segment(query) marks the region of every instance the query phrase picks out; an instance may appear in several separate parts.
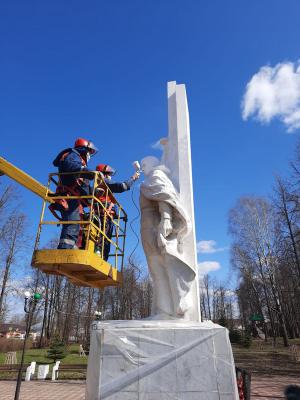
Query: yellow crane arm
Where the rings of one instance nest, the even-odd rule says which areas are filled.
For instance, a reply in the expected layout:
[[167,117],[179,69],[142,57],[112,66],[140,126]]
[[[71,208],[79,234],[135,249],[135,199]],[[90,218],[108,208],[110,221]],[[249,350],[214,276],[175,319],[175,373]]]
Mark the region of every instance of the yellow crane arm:
[[43,185],[26,173],[12,164],[0,156],[0,175],[3,174],[9,177],[17,182],[24,187],[28,189],[42,198],[50,202],[54,201],[46,196],[49,192],[46,186]]

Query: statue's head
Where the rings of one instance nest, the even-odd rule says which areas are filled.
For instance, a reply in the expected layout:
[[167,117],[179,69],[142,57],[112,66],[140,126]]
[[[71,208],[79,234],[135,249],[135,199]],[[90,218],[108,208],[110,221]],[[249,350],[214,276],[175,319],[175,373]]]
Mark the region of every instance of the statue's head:
[[146,176],[157,166],[161,163],[160,162],[156,157],[152,156],[148,156],[148,157],[143,158],[141,162],[141,168]]

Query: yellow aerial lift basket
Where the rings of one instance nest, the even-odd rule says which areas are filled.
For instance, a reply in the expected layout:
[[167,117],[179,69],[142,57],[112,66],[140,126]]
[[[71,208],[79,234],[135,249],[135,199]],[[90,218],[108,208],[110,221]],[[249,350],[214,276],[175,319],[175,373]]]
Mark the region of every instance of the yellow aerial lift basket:
[[[46,198],[50,197],[54,203],[62,200],[66,201],[74,199],[87,204],[88,210],[81,221],[45,220],[46,199],[44,200],[37,235],[32,261],[32,266],[50,274],[67,276],[74,284],[99,288],[119,285],[122,281],[127,216],[121,205],[114,197],[104,180],[103,175],[99,172],[91,172],[83,171],[76,174],[76,179],[84,179],[86,175],[93,176],[90,195],[70,195],[57,190],[61,185],[60,181],[61,175],[74,175],[74,173],[66,173],[62,174],[54,173],[50,174],[48,184]],[[45,225],[69,224],[79,224],[83,242],[82,249],[39,249],[41,232]],[[104,260],[104,247],[110,242],[110,252],[108,260]],[[107,228],[108,224],[113,224],[113,233],[111,237],[108,236]],[[112,200],[115,205],[113,211],[109,208],[108,199]],[[100,254],[95,253],[96,246],[100,250]],[[97,195],[97,190],[101,192],[101,196]]]
[[[101,288],[108,286],[116,286],[122,283],[122,273],[124,261],[127,216],[121,205],[115,198],[107,186],[101,173],[96,171],[92,172],[88,171],[61,174],[55,173],[50,173],[47,187],[41,184],[29,175],[0,156],[0,174],[5,174],[44,199],[32,260],[32,266],[48,274],[60,275],[68,277],[70,281],[77,285],[90,287]],[[46,225],[79,224],[82,233],[83,245],[81,249],[50,249],[40,248],[41,235]],[[83,220],[73,221],[46,219],[47,202],[54,204],[59,201],[73,200],[84,201],[87,205]],[[91,193],[85,196],[75,195],[74,196],[57,189],[61,186],[60,179],[61,175],[72,175],[76,174],[76,179],[83,179],[88,176],[90,181]],[[108,259],[104,260],[104,247],[110,242],[110,253]],[[107,234],[107,227],[109,223],[113,225],[113,233],[110,238]],[[112,199],[115,205],[113,213],[110,209],[108,199]],[[100,247],[100,254],[95,253],[95,246]],[[102,192],[100,197],[97,192],[100,186]]]

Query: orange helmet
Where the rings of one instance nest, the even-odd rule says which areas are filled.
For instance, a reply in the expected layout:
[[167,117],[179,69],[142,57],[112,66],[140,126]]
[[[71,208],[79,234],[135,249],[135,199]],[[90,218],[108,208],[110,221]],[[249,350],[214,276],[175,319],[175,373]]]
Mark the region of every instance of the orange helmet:
[[96,154],[98,150],[94,144],[90,141],[86,139],[82,138],[77,138],[74,145],[75,150],[77,148],[86,148],[88,152],[92,155]]
[[99,164],[96,166],[96,170],[103,173],[105,175],[109,175],[113,176],[116,172],[116,170],[115,170],[110,166],[106,164]]

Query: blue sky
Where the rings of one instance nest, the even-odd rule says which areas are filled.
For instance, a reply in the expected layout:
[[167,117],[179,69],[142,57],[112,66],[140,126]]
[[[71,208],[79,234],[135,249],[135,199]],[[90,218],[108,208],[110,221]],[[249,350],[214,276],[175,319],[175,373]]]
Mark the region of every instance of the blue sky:
[[[0,111],[1,155],[45,184],[48,172],[53,171],[52,160],[61,149],[71,146],[77,136],[91,138],[101,150],[96,159],[91,160],[91,168],[98,162],[110,163],[118,170],[118,178],[125,179],[132,173],[132,161],[157,152],[150,146],[167,133],[167,111],[166,82],[172,80],[186,84],[190,114],[197,237],[198,241],[214,241],[222,251],[199,255],[199,262],[211,261],[220,263],[221,268],[212,275],[225,280],[229,274],[229,253],[230,239],[227,233],[227,212],[241,195],[266,195],[272,190],[274,174],[285,174],[298,137],[297,128],[287,134],[290,106],[272,111],[270,118],[263,113],[254,118],[267,100],[256,101],[257,109],[251,105],[250,92],[248,120],[243,120],[241,106],[247,83],[265,66],[272,68],[281,63],[290,62],[296,68],[300,53],[300,26],[299,21],[300,5],[298,1],[197,1],[166,0],[162,1],[72,1],[56,0],[40,2],[29,0],[2,2],[0,12]],[[30,215],[30,231],[35,232],[41,200],[21,189],[24,211]],[[119,198],[132,219],[136,215],[129,192]],[[134,240],[130,234],[127,249],[128,255],[134,244]],[[257,86],[251,96],[258,100]],[[275,88],[281,97],[282,85]]]

